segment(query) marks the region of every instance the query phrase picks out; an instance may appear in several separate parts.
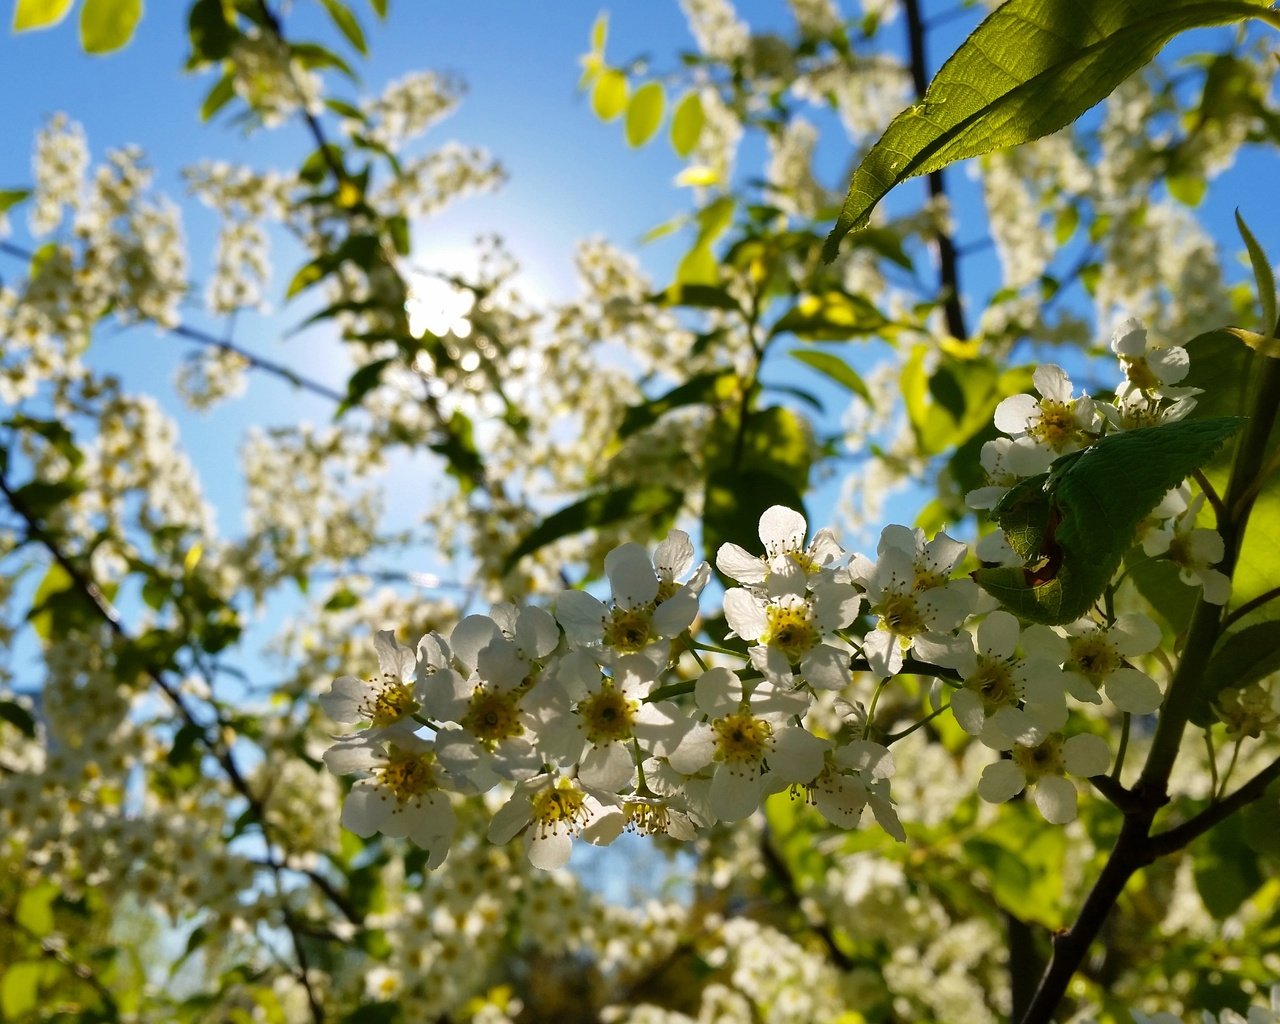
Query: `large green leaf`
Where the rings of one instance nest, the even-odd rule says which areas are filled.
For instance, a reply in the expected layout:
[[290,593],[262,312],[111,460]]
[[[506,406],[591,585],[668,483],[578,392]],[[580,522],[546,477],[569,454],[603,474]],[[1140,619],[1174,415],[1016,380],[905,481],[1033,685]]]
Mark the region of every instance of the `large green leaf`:
[[963,159],[1037,139],[1066,126],[1113,91],[1118,84],[1153,58],[1171,37],[1188,29],[1259,17],[1280,28],[1280,16],[1260,0],[1009,0],[985,19],[940,69],[921,101],[899,114],[855,171],[845,204],[823,251],[828,262],[837,255],[839,243],[849,231],[866,225],[873,207],[898,183]]
[[1025,566],[980,569],[972,575],[983,588],[1027,620],[1055,624],[1070,622],[1085,613],[1107,586],[1133,540],[1138,523],[1157,505],[1164,494],[1209,460],[1243,421],[1225,417],[1205,420],[1189,420],[1110,435],[1085,450],[1059,458],[1047,473],[1027,479],[1010,490],[993,511],[993,518],[1003,528],[1013,550],[1027,562]]
[[82,46],[88,54],[104,54],[123,48],[132,38],[143,12],[142,0],[85,0],[80,14],[80,34]]
[[53,26],[62,20],[70,10],[73,0],[17,0],[14,13],[13,30],[17,32]]

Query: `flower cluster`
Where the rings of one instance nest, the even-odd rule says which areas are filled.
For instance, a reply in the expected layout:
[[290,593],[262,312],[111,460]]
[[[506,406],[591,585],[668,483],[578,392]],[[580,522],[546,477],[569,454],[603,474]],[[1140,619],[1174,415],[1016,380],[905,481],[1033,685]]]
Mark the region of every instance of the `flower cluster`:
[[[1117,324],[1110,345],[1125,374],[1111,402],[1096,401],[1087,394],[1077,396],[1066,370],[1053,364],[1038,367],[1032,379],[1040,398],[1025,394],[1006,397],[995,409],[995,426],[1007,436],[988,441],[982,447],[980,459],[988,484],[967,492],[966,502],[973,509],[992,509],[1011,488],[1024,479],[1047,471],[1057,457],[1086,448],[1107,434],[1180,421],[1193,411],[1200,389],[1179,385],[1190,369],[1188,350],[1152,339],[1140,321],[1131,317]],[[1193,497],[1184,485],[1170,492],[1145,520],[1139,540],[1147,556],[1167,559],[1176,565],[1185,584],[1202,587],[1205,601],[1224,605],[1230,597],[1230,580],[1214,566],[1224,555],[1223,538],[1214,530],[1197,525],[1206,496]],[[996,534],[988,538],[977,550],[985,561],[1000,561],[1009,554]]]
[[[873,732],[858,691],[881,688],[900,671],[942,675],[954,690],[950,708],[962,727],[994,751],[1013,752],[984,771],[978,793],[999,802],[1034,784],[1037,804],[1051,822],[1075,817],[1075,788],[1064,776],[1106,772],[1110,757],[1105,741],[1087,732],[1064,738],[1068,697],[1099,704],[1103,690],[1122,711],[1149,712],[1161,702],[1158,685],[1125,660],[1153,647],[1150,621],[1129,615],[1108,626],[1082,622],[1058,631],[1038,626],[1023,629],[1006,611],[987,611],[972,635],[963,625],[979,612],[979,594],[969,580],[951,578],[967,549],[953,539],[892,526],[884,531],[877,561],[844,552],[831,530],[821,530],[806,544],[806,522],[798,512],[775,505],[759,521],[763,555],[726,543],[716,556],[719,571],[742,585],[725,591],[723,606],[730,633],[746,643],[741,670],[702,662],[700,648],[724,657],[734,651],[695,642],[690,632],[711,569],[697,565],[688,535],[674,529],[651,556],[637,543],[614,548],[604,563],[612,594],[606,601],[579,590],[562,591],[551,610],[505,604],[461,620],[447,638],[433,631],[409,648],[384,631],[375,641],[381,673],[370,681],[341,676],[320,700],[332,720],[368,727],[339,739],[324,760],[338,774],[360,773],[343,810],[344,825],[361,835],[408,836],[429,850],[429,866],[439,865],[448,853],[454,822],[453,800],[504,784],[512,788],[487,831],[500,844],[521,835],[532,864],[552,870],[568,861],[574,838],[607,845],[625,829],[687,840],[717,822],[734,822],[753,814],[768,795],[786,790],[805,799],[836,827],[855,828],[866,808],[891,836],[906,838],[889,793],[894,758]],[[815,701],[834,692],[847,710],[834,732],[817,724]]]

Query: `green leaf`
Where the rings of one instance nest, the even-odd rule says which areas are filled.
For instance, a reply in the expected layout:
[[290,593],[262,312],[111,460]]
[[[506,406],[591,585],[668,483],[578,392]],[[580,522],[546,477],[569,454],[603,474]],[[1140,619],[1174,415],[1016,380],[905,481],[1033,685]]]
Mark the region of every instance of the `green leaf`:
[[589,529],[638,518],[652,522],[665,520],[675,515],[684,498],[680,490],[660,485],[638,485],[597,492],[552,514],[521,540],[504,562],[504,572],[510,571],[521,558],[561,538],[579,533]]
[[448,472],[457,480],[463,493],[469,493],[484,475],[484,465],[478,450],[475,445],[473,427],[469,418],[459,410],[455,410],[448,421],[446,434],[442,440],[428,445],[429,449],[445,458]]
[[1192,713],[1192,720],[1204,726],[1215,720],[1211,706],[1226,690],[1240,688],[1280,670],[1280,621],[1270,620],[1255,623],[1242,629],[1231,631],[1221,638],[1215,647],[1204,676],[1208,684],[1202,693],[1197,694],[1197,706]]
[[1200,596],[1199,589],[1181,582],[1179,567],[1169,559],[1148,557],[1140,548],[1135,548],[1126,555],[1127,577],[1152,607],[1169,625],[1175,635],[1185,632]]
[[335,418],[340,416],[350,409],[359,405],[365,395],[377,387],[386,368],[397,361],[397,357],[387,357],[366,364],[355,371],[348,380],[347,393],[335,413]]
[[290,45],[290,54],[308,69],[333,68],[353,81],[358,81],[358,77],[348,62],[327,48],[314,43],[294,43]]
[[1151,60],[1169,39],[1183,30],[1259,17],[1280,28],[1280,15],[1266,9],[1262,0],[1086,0],[1009,0],[986,18],[938,71],[921,101],[899,114],[855,170],[844,206],[823,250],[828,263],[836,257],[841,239],[851,230],[866,225],[873,208],[894,186],[911,177],[937,170],[959,160],[1037,139],[1066,126],[1113,91],[1126,78]]
[[736,397],[739,393],[740,383],[737,374],[731,371],[712,371],[694,377],[659,397],[627,409],[618,433],[624,439],[649,426],[672,409],[701,404],[717,404]]
[[6,1020],[16,1021],[37,1008],[39,1001],[39,991],[42,964],[38,961],[20,961],[6,967],[0,980],[0,1013]]
[[204,61],[218,61],[228,56],[237,33],[228,18],[223,0],[198,0],[192,5],[188,19],[188,31],[194,57]]
[[1191,845],[1194,881],[1206,909],[1217,920],[1222,920],[1234,913],[1265,882],[1256,854],[1246,841],[1241,815],[1234,815],[1221,822]]
[[1254,274],[1262,310],[1261,330],[1265,336],[1270,337],[1278,330],[1277,317],[1276,284],[1270,261],[1237,209],[1234,213],[1239,232],[1246,246]]
[[685,94],[675,107],[670,129],[671,143],[677,154],[683,158],[689,157],[697,147],[705,122],[705,116],[699,94],[691,90]]
[[791,351],[792,357],[823,374],[852,393],[858,395],[871,406],[875,404],[865,383],[858,373],[851,367],[847,361],[831,353],[810,349],[800,349]]
[[13,30],[19,32],[50,27],[63,20],[71,8],[73,0],[17,0],[14,13]]
[[52,882],[45,882],[23,890],[18,899],[15,916],[19,924],[28,932],[38,938],[44,938],[54,930],[54,920],[52,905],[60,894],[60,886]]
[[602,121],[609,122],[620,116],[626,108],[628,95],[628,83],[625,75],[616,69],[609,68],[602,71],[596,80],[592,90],[591,103],[593,112]]
[[1051,930],[1062,926],[1063,872],[1067,844],[1061,829],[1044,829],[1043,823],[1034,818],[1025,801],[1006,805],[996,823],[985,828],[981,835],[965,840],[962,845],[965,861],[981,875],[1000,908],[1025,921],[1037,923]]
[[1073,621],[1088,610],[1108,585],[1124,554],[1132,545],[1138,524],[1172,488],[1205,463],[1240,426],[1238,417],[1201,420],[1188,420],[1106,436],[1087,449],[1058,458],[1048,472],[1025,480],[1010,490],[991,513],[1003,530],[1011,546],[1027,565],[981,569],[972,574],[978,584],[1024,618],[1053,625]]
[[875,333],[890,323],[870,301],[861,296],[834,290],[817,295],[803,295],[790,310],[774,323],[770,331],[770,337],[786,332],[808,340],[842,341],[858,335]]
[[703,546],[707,558],[714,566],[715,554],[722,544],[756,536],[761,515],[771,506],[779,504],[804,513],[805,507],[801,490],[792,479],[766,469],[739,470],[726,466],[712,470],[707,479],[703,507]]
[[742,313],[742,307],[727,289],[720,285],[686,284],[676,283],[651,298],[652,301],[665,306],[679,306],[691,308],[721,309]]
[[1244,808],[1242,813],[1243,837],[1248,846],[1256,852],[1273,856],[1280,856],[1280,781],[1272,782],[1261,798]]
[[234,74],[229,72],[222,75],[216,83],[212,86],[201,105],[199,115],[202,122],[206,122],[235,97],[234,84]]
[[388,12],[388,0],[370,0],[370,4],[374,11],[379,18],[385,20]]
[[23,201],[29,197],[32,192],[28,189],[0,189],[0,214],[5,212],[17,204]]
[[143,10],[142,0],[84,0],[80,15],[80,39],[85,52],[93,54],[105,54],[122,48],[132,39]]
[[35,738],[36,733],[36,723],[34,717],[25,707],[13,700],[2,700],[0,704],[0,720],[4,720],[15,727],[29,739]]
[[719,288],[719,266],[714,253],[709,243],[701,241],[693,246],[682,258],[677,267],[676,276],[676,287],[685,288],[696,287]]
[[625,125],[625,133],[628,144],[635,149],[650,141],[660,128],[665,109],[666,98],[664,88],[660,82],[652,81],[643,85],[633,93],[627,105]]
[[335,25],[353,47],[362,55],[368,55],[368,48],[364,33],[354,14],[342,0],[320,0]]

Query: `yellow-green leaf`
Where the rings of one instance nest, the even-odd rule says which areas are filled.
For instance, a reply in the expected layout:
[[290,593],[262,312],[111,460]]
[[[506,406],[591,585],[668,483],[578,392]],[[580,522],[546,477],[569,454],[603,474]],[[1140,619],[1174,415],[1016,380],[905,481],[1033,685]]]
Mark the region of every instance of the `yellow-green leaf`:
[[606,122],[612,121],[621,115],[626,108],[628,95],[628,83],[625,75],[616,69],[608,68],[600,72],[594,83],[591,101],[593,111],[598,118]]
[[627,107],[625,130],[628,144],[633,147],[639,147],[651,140],[660,127],[665,109],[665,92],[661,84],[655,81],[646,83],[633,93]]
[[13,31],[18,32],[49,27],[55,25],[65,17],[71,8],[73,0],[17,0],[14,14]]
[[1280,339],[1239,328],[1223,328],[1224,332],[1237,338],[1247,346],[1266,358],[1280,358]]
[[[1277,322],[1277,308],[1276,283],[1269,259],[1237,208],[1235,215],[1237,226],[1246,247],[1255,276],[1262,312],[1261,330],[1266,333],[1277,332],[1280,328]],[[1265,354],[1275,355],[1274,350]]]
[[37,1007],[42,964],[38,961],[24,961],[14,963],[6,968],[0,978],[0,1012],[6,1020],[15,1021],[25,1016]]
[[1176,34],[1195,27],[1229,23],[1256,16],[1280,28],[1280,15],[1262,0],[1009,0],[986,18],[939,70],[921,101],[899,114],[855,171],[843,209],[823,251],[826,260],[834,259],[844,234],[867,223],[873,209],[892,188],[908,178],[938,170],[958,160],[1037,139],[1066,126],[1113,91],[1121,82],[1148,62]]
[[686,159],[696,147],[705,123],[705,116],[698,92],[688,92],[679,101],[673,114],[671,129],[671,143],[677,154]]
[[143,11],[142,0],[84,0],[80,18],[80,34],[82,46],[87,53],[103,54],[115,51],[126,45],[132,38]]

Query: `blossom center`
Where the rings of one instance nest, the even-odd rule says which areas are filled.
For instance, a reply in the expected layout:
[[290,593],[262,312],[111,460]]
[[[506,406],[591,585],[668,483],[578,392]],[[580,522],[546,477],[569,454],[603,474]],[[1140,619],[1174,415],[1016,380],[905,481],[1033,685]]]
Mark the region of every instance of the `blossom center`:
[[651,638],[651,620],[652,606],[644,606],[633,609],[615,608],[609,620],[606,624],[603,637],[605,644],[623,653],[635,653],[643,649]]
[[1096,686],[1101,685],[1105,678],[1120,667],[1120,659],[1117,653],[1102,634],[1091,634],[1072,638],[1070,642],[1071,657],[1065,668],[1079,672],[1087,678]]
[[558,833],[562,826],[569,831],[575,831],[585,825],[588,814],[585,805],[586,794],[569,781],[562,779],[556,786],[539,790],[531,798],[532,820],[536,823],[539,837],[544,836],[548,833]]
[[1058,737],[1052,736],[1035,746],[1015,746],[1012,755],[1013,760],[1025,773],[1030,780],[1049,775],[1065,775],[1065,767],[1062,755],[1062,740]]
[[1160,386],[1161,382],[1156,376],[1145,359],[1139,359],[1124,358],[1121,360],[1127,380],[1136,387],[1145,391],[1152,390]]
[[888,631],[899,635],[912,636],[923,631],[925,625],[913,596],[906,594],[890,594],[881,607],[881,625]]
[[1009,663],[1004,661],[983,658],[975,672],[965,683],[966,687],[976,693],[980,699],[985,711],[989,714],[997,709],[1015,704],[1019,698],[1019,689],[1013,677]]
[[767,624],[759,639],[762,644],[781,650],[792,664],[798,662],[802,655],[819,642],[819,633],[813,621],[812,609],[807,601],[801,600],[790,604],[771,604],[766,609]]
[[387,764],[380,769],[378,773],[382,785],[393,792],[398,802],[402,803],[437,788],[434,767],[434,753],[415,754],[401,753],[393,747]]
[[593,744],[598,745],[630,738],[638,705],[626,699],[625,695],[610,683],[605,683],[602,689],[579,704],[579,713],[584,722],[586,738]]
[[754,717],[748,709],[717,720],[713,725],[717,743],[717,759],[729,765],[759,764],[769,750],[772,727],[768,722]]
[[[372,695],[364,701],[363,711],[375,728],[384,728],[416,712],[420,705],[413,698],[411,688],[399,681],[387,681]],[[370,682],[371,687],[378,685]]]
[[669,830],[669,811],[666,806],[653,800],[642,797],[632,797],[623,802],[623,812],[626,818],[625,828],[630,832],[648,835],[666,835]]
[[467,711],[460,724],[484,744],[491,744],[520,735],[525,731],[519,717],[518,702],[519,693],[513,691],[498,692],[479,685],[472,695]]
[[1077,427],[1072,407],[1073,403],[1066,403],[1045,399],[1040,402],[1041,414],[1039,420],[1029,429],[1028,433],[1041,440],[1055,451],[1060,451],[1075,439]]

